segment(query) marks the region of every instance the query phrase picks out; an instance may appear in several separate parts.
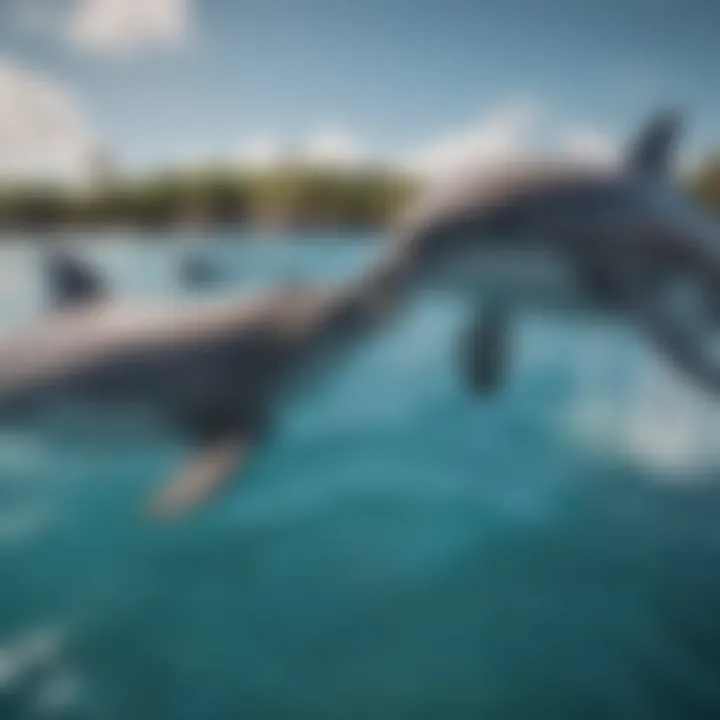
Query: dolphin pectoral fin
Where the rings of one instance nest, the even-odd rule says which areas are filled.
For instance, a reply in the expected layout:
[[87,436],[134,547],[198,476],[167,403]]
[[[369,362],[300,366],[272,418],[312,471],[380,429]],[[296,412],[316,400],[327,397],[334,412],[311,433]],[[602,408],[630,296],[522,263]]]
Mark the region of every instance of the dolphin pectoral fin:
[[176,516],[204,502],[221,490],[231,477],[234,470],[249,458],[255,443],[243,435],[225,435],[205,444],[174,477],[152,499],[148,507],[149,514],[156,518],[167,518]]
[[460,354],[461,373],[468,387],[475,393],[488,394],[497,390],[504,381],[507,375],[510,332],[510,323],[511,319],[505,306],[501,304],[493,303],[477,312],[462,339]]

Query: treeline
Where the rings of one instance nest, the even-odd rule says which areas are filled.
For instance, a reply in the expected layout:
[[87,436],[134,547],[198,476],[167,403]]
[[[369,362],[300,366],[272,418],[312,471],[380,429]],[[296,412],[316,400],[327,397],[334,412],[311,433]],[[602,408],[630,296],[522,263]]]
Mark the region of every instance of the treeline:
[[720,215],[720,153],[716,153],[705,160],[695,172],[691,175],[689,183],[691,191],[696,198],[707,208]]
[[[103,179],[82,187],[10,183],[0,184],[0,229],[24,230],[89,229],[128,227],[153,230],[206,227],[249,226],[283,229],[374,229],[385,225],[417,189],[417,183],[407,176],[381,169],[345,170],[289,165],[261,171],[253,171],[227,167],[166,171],[142,178],[122,179]],[[688,186],[697,199],[710,210],[720,213],[720,153],[708,158],[688,179]]]
[[343,170],[296,166],[287,166],[263,171],[253,171],[216,167],[203,169],[166,171],[141,179],[106,179],[81,188],[12,184],[0,185],[0,227],[17,229],[92,228],[127,226],[155,229],[201,226],[261,225],[270,227],[363,229],[383,226],[413,191],[413,183],[405,176],[379,169]]

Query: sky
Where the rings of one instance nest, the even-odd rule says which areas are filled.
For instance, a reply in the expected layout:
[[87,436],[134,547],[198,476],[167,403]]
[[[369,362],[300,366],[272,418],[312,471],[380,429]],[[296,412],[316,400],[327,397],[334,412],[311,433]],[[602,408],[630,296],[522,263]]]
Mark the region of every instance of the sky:
[[269,164],[288,151],[327,163],[383,162],[433,173],[500,155],[550,149],[601,159],[614,157],[635,128],[655,110],[671,106],[685,113],[688,135],[684,154],[695,157],[720,145],[720,101],[715,92],[715,73],[720,64],[720,3],[713,0],[0,0],[0,172],[66,173],[95,146],[108,149],[121,166],[130,169],[177,163],[233,158],[246,163]]

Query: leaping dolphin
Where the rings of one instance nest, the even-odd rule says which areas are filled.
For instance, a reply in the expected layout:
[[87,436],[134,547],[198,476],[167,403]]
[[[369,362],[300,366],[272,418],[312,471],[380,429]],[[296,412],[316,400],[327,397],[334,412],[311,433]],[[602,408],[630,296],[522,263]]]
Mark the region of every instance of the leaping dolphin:
[[720,325],[720,240],[715,223],[687,198],[670,174],[681,123],[676,113],[664,112],[653,118],[630,144],[619,166],[593,166],[565,160],[533,160],[520,163],[507,162],[447,183],[423,195],[402,218],[396,230],[398,248],[413,266],[416,281],[467,291],[482,301],[482,312],[478,312],[462,348],[463,372],[476,389],[496,388],[504,376],[512,314],[523,308],[568,308],[610,312],[634,320],[663,353],[704,388],[720,392],[720,344],[715,342]]
[[278,404],[284,395],[321,368],[325,369],[382,323],[397,305],[405,264],[386,257],[360,277],[338,288],[287,286],[247,298],[179,306],[175,304],[127,306],[118,301],[109,301],[87,266],[67,257],[52,262],[53,282],[60,306],[47,314],[37,326],[13,332],[0,342],[0,415],[17,421],[66,403],[82,403],[97,411],[110,413],[129,404],[155,413],[178,429],[195,448],[187,464],[151,503],[152,511],[161,514],[176,514],[214,494],[269,433]]

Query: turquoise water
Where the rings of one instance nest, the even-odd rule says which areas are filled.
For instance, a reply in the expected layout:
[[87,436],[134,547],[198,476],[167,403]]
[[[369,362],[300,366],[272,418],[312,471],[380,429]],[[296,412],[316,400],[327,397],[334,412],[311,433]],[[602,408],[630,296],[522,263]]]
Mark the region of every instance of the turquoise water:
[[[720,715],[720,508],[719,462],[720,412],[672,374],[626,328],[536,317],[518,319],[516,352],[508,386],[492,401],[468,397],[454,371],[454,343],[465,313],[456,298],[420,297],[396,328],[374,341],[321,386],[280,413],[277,438],[220,501],[174,526],[148,526],[139,514],[144,500],[182,456],[182,448],[162,439],[102,431],[85,438],[0,432],[0,719],[212,720],[268,718],[700,718]],[[378,248],[364,239],[307,237],[294,245],[280,238],[250,245],[219,238],[205,247],[222,266],[227,282],[214,293],[235,294],[291,276],[339,281],[371,261]],[[109,271],[118,294],[133,298],[184,296],[174,272],[181,253],[177,244],[117,237],[86,251]],[[0,302],[6,327],[41,312],[36,255],[20,243],[0,250]]]

